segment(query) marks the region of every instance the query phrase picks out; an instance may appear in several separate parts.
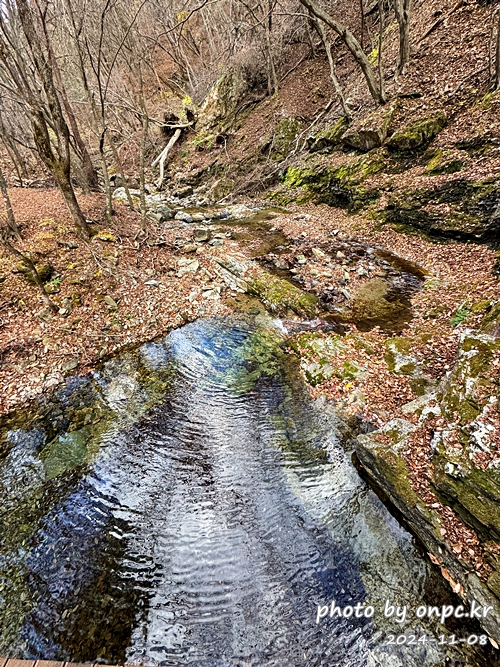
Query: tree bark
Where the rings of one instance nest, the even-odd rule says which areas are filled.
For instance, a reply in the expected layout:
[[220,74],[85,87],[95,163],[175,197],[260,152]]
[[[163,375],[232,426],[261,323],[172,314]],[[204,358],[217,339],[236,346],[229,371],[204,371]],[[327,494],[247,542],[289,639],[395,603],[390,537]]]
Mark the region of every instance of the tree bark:
[[399,28],[399,59],[397,67],[398,74],[404,75],[408,64],[410,60],[410,45],[409,36],[410,20],[411,0],[395,0],[394,5],[397,20]]
[[495,75],[495,79],[494,86],[495,90],[500,90],[500,9],[498,12],[497,30],[496,41],[496,54]]
[[16,222],[7,188],[7,184],[0,166],[0,191],[2,195],[6,209],[8,226],[12,234],[19,240],[21,240],[20,232]]
[[302,5],[318,18],[329,26],[340,36],[355,59],[362,71],[367,82],[368,87],[373,98],[379,104],[383,104],[387,101],[382,91],[369,61],[361,46],[351,31],[345,26],[337,21],[331,16],[323,10],[312,0],[299,0]]

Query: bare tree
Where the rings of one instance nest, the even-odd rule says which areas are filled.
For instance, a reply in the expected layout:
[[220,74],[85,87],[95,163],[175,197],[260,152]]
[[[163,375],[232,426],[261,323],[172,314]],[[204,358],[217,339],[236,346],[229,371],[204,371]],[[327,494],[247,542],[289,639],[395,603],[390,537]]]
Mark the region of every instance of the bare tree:
[[363,73],[372,96],[377,103],[383,104],[387,101],[379,82],[368,59],[361,46],[351,31],[344,25],[335,19],[312,0],[298,0],[308,11],[326,24],[339,35],[353,56]]
[[[32,125],[34,141],[41,159],[47,168],[53,175],[69,210],[79,236],[87,240],[90,236],[90,229],[80,208],[71,182],[70,133],[62,110],[51,67],[43,47],[36,27],[39,23],[39,17],[32,9],[29,0],[16,0],[16,16],[12,10],[10,20],[0,14],[0,62],[3,66],[3,75],[6,79],[10,88],[24,103]],[[28,52],[24,51],[24,45],[12,31],[12,25],[17,19],[20,23],[28,48]],[[34,81],[30,74],[31,70],[36,71],[39,81]],[[56,141],[51,141],[51,133],[56,136]],[[27,56],[31,56],[30,62],[26,62]]]
[[497,11],[497,19],[496,42],[496,56],[495,65],[494,86],[494,90],[500,90],[500,7]]
[[313,24],[320,37],[326,52],[330,71],[330,75],[333,85],[341,104],[343,112],[346,118],[351,119],[351,113],[347,104],[339,81],[335,69],[335,64],[333,59],[331,42],[328,38],[324,23],[310,12],[309,13]]

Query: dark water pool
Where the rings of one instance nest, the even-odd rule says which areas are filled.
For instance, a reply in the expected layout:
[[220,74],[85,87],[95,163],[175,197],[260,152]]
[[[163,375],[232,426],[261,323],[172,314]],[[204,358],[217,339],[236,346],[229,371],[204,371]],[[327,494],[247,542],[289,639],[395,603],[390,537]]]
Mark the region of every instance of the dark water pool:
[[[358,477],[342,444],[344,429],[331,408],[308,400],[291,362],[281,349],[278,333],[239,321],[201,320],[113,360],[89,378],[77,379],[32,411],[17,415],[4,426],[0,473],[0,654],[18,657],[154,665],[242,666],[381,665],[385,667],[477,664],[465,656],[430,641],[412,647],[387,645],[387,633],[415,633],[435,637],[442,632],[436,623],[418,627],[410,616],[420,603],[443,604],[447,593],[431,574],[411,539]],[[316,624],[317,607],[334,601],[342,607],[359,603],[375,607],[373,619],[325,619]],[[409,620],[401,626],[382,616],[385,600],[408,607]]]

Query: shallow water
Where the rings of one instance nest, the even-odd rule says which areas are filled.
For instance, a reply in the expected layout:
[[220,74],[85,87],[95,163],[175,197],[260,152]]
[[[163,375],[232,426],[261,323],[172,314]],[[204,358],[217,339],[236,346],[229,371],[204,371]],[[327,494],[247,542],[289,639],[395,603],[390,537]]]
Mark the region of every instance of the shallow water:
[[[382,616],[385,600],[409,607],[409,617],[419,604],[445,604],[447,592],[433,576],[410,538],[359,478],[342,444],[344,430],[331,408],[312,403],[305,394],[292,361],[282,352],[278,333],[239,321],[201,320],[110,361],[92,377],[74,381],[25,424],[9,424],[0,468],[2,520],[0,550],[0,653],[18,657],[141,664],[196,665],[209,667],[339,665],[429,666],[447,664],[444,649],[431,641],[412,647],[387,645],[387,632],[440,635],[438,624],[418,628],[411,620],[401,626]],[[342,607],[360,602],[375,607],[373,619],[316,619],[317,606],[334,601]],[[461,664],[479,664],[455,653]]]

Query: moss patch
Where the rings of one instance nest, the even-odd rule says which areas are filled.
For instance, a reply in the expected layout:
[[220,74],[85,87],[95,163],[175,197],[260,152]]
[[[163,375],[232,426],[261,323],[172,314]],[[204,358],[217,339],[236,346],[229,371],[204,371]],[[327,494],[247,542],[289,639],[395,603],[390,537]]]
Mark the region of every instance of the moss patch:
[[442,130],[448,120],[444,114],[440,113],[429,117],[422,118],[412,122],[403,129],[397,132],[388,140],[387,145],[391,151],[407,152],[427,147],[437,134]]

